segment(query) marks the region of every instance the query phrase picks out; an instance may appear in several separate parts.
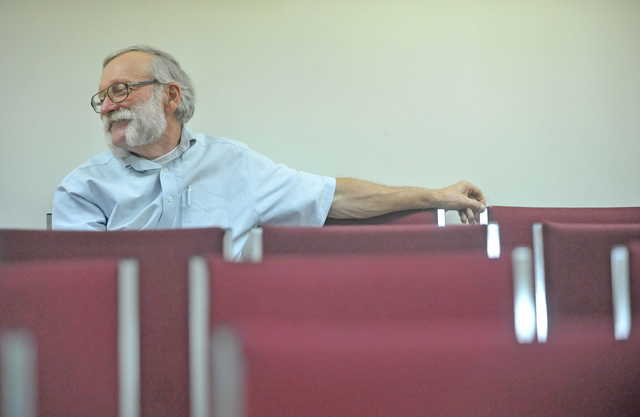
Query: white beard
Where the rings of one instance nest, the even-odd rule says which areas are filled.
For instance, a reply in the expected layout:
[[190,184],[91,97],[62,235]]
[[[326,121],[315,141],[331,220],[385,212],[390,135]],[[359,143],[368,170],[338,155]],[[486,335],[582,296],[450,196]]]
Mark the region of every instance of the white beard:
[[161,138],[165,131],[167,126],[167,122],[162,103],[162,94],[155,90],[152,97],[144,103],[137,104],[129,109],[120,109],[103,117],[103,123],[108,141],[111,142],[111,136],[110,127],[111,123],[120,120],[130,120],[125,131],[125,142],[127,147],[135,147],[152,144],[156,142]]

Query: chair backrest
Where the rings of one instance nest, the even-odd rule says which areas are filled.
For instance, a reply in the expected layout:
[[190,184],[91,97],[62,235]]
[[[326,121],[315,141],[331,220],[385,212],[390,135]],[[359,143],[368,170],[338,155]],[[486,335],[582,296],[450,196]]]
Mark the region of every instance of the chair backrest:
[[160,252],[170,248],[174,252],[189,254],[205,254],[222,251],[224,230],[216,228],[203,228],[199,229],[183,229],[161,230],[95,232],[77,231],[55,231],[0,229],[0,262],[8,262],[32,260],[98,257],[131,257],[148,256],[154,252]]
[[141,323],[145,330],[141,336],[142,414],[157,417],[188,415],[189,406],[189,357],[187,316],[188,312],[188,259],[195,255],[218,254],[222,253],[224,230],[215,228],[200,229],[186,229],[142,231],[93,232],[0,230],[0,260],[5,262],[31,259],[85,258],[99,256],[138,258],[140,266],[140,309]]
[[[117,415],[136,416],[139,409],[139,386],[137,382],[139,375],[139,337],[137,331],[137,278],[134,261],[96,260],[20,263],[0,265],[0,303],[2,310],[0,317],[0,335],[9,336],[17,331],[28,334],[34,345],[36,374],[34,378],[25,378],[38,384],[32,389],[36,394],[35,415],[50,416],[86,415],[111,417]],[[12,387],[3,387],[2,392],[10,392]],[[3,403],[13,400],[5,397]]]
[[630,241],[624,245],[617,245],[611,251],[611,265],[614,319],[614,328],[616,339],[623,340],[628,339],[631,333],[632,327],[638,328],[638,322],[640,322],[640,312],[638,308],[640,304],[640,239]]
[[488,233],[489,228],[497,231],[497,225],[458,225],[445,227],[408,225],[388,225],[384,226],[344,226],[339,228],[285,227],[264,226],[262,235],[263,241],[262,246],[265,258],[272,255],[330,255],[385,254],[400,254],[432,252],[444,253],[453,251],[487,253],[493,245],[495,233]]
[[501,240],[505,252],[516,246],[532,246],[531,227],[535,222],[587,223],[640,223],[640,207],[601,207],[597,208],[577,207],[570,208],[562,207],[529,207],[507,206],[490,206],[488,210],[489,221],[501,224]]
[[628,243],[629,257],[629,266],[628,270],[630,282],[630,287],[632,310],[637,316],[637,320],[640,320],[640,239],[636,239]]
[[513,321],[514,317],[510,261],[490,260],[480,254],[440,254],[435,256],[423,255],[378,255],[347,257],[340,256],[310,257],[275,257],[260,263],[228,263],[216,258],[207,259],[210,277],[211,311],[210,322],[212,326],[219,323],[249,320],[258,318],[291,321],[328,321],[332,322],[400,320],[435,320],[441,318],[468,320],[490,317],[502,326],[506,339],[514,339]]
[[[630,275],[631,280],[635,281],[634,284],[637,283],[638,284],[633,286],[634,291],[639,291],[639,292],[635,292],[635,296],[632,301],[636,302],[638,307],[640,307],[640,243],[640,239],[635,239],[627,243],[629,254],[630,265],[629,269]],[[639,308],[635,310],[640,314],[640,308]]]
[[[556,223],[549,222],[541,224],[543,247],[541,251],[544,265],[536,264],[536,283],[543,278],[545,287],[550,333],[556,328],[557,337],[561,337],[563,331],[569,328],[576,329],[584,322],[581,318],[594,316],[606,318],[603,322],[603,329],[613,337],[613,312],[611,270],[611,250],[615,245],[623,244],[632,239],[640,237],[640,224],[598,224]],[[538,304],[537,312],[542,310]]]
[[408,210],[389,213],[388,214],[361,219],[338,219],[328,218],[325,222],[325,226],[346,225],[370,225],[393,224],[435,225],[433,224],[438,224],[438,212],[434,209],[427,210]]
[[219,328],[214,332],[212,344],[212,366],[214,417],[282,417],[361,416],[374,417],[397,416],[467,416],[484,417],[507,416],[554,416],[567,414],[593,417],[609,415],[630,416],[636,414],[640,385],[635,383],[640,362],[640,346],[636,344],[610,344],[584,334],[573,343],[552,345],[520,345],[505,341],[493,333],[491,323],[451,322],[371,323],[308,323],[300,324],[261,322],[240,323],[234,328]]

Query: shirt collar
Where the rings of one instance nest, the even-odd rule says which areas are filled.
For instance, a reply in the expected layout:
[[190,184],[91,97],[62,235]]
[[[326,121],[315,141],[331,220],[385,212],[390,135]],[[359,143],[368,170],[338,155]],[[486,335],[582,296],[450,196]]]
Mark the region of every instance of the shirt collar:
[[183,125],[180,140],[177,146],[167,153],[157,158],[150,160],[136,155],[124,149],[111,146],[112,154],[123,163],[125,167],[130,167],[138,171],[143,171],[157,169],[179,157],[190,148],[191,144],[196,140],[192,133]]

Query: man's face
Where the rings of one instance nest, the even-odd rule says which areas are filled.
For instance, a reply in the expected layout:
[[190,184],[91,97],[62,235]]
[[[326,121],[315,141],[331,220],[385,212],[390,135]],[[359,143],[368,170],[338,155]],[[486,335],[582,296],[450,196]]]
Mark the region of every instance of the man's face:
[[[158,141],[165,131],[167,124],[163,102],[164,94],[160,90],[153,91],[158,85],[149,85],[132,89],[126,99],[119,103],[114,103],[107,97],[102,105],[101,118],[103,122],[106,136],[115,147],[128,148],[145,145]],[[99,88],[101,90],[108,87],[116,82],[123,82],[127,83],[154,79],[151,75],[151,55],[141,52],[129,52],[114,59],[104,68]]]
[[156,90],[147,101],[133,105],[129,108],[122,108],[115,110],[108,114],[102,116],[106,137],[111,139],[112,145],[129,149],[134,147],[146,145],[157,142],[162,136],[167,126],[167,121],[164,113],[163,104],[163,94],[161,90]]

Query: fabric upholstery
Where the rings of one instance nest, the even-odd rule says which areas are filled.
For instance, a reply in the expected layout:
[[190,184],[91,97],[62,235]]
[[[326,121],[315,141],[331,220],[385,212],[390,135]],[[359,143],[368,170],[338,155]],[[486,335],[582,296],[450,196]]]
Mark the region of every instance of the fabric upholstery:
[[[574,318],[596,315],[612,318],[611,271],[610,254],[613,246],[625,243],[632,238],[640,238],[640,224],[600,224],[554,223],[543,223],[546,286],[549,320],[549,340],[560,336],[564,320],[570,320],[572,326],[580,326],[581,321]],[[613,322],[611,318],[608,333],[613,335]],[[555,326],[557,336],[553,335]]]
[[640,207],[604,207],[598,208],[576,207],[567,208],[563,207],[529,207],[507,206],[490,206],[489,211],[489,221],[500,224],[501,232],[501,241],[505,253],[510,252],[515,246],[532,246],[532,223],[546,221],[568,223],[640,223]]
[[466,320],[492,317],[505,340],[515,340],[513,325],[513,294],[510,262],[502,260],[490,260],[478,254],[442,254],[430,256],[360,256],[348,258],[339,256],[311,257],[276,257],[257,264],[232,264],[213,258],[209,259],[211,279],[211,324],[264,318],[294,322],[317,321],[339,322],[389,320],[408,321],[417,320],[428,321],[442,318]]
[[116,261],[102,260],[84,261],[55,261],[0,265],[0,333],[13,329],[25,329],[31,333],[36,344],[37,416],[77,416],[112,417],[118,415],[118,411],[117,274],[117,265]]
[[569,341],[552,345],[537,344],[523,345],[505,341],[495,334],[492,321],[469,321],[460,322],[360,323],[307,323],[303,325],[259,322],[238,324],[237,329],[245,359],[247,417],[289,417],[352,416],[367,417],[412,416],[537,417],[560,416],[600,417],[609,416],[636,416],[640,405],[640,374],[636,371],[640,363],[640,345],[602,340],[593,337],[590,332],[573,334]]
[[636,337],[640,337],[640,239],[636,239],[626,243],[629,250],[629,270],[631,301],[632,323],[632,336]]
[[168,246],[174,251],[182,252],[203,253],[220,252],[222,247],[223,231],[217,228],[204,228],[200,229],[187,229],[103,232],[102,233],[79,231],[48,231],[34,230],[0,229],[0,262],[68,258],[78,258],[112,256],[121,257],[131,257],[148,256],[154,252],[165,250]]
[[141,411],[144,416],[165,417],[188,415],[189,403],[188,371],[187,286],[187,263],[191,255],[221,253],[224,230],[213,228],[143,231],[93,232],[0,230],[0,259],[6,262],[30,259],[81,258],[100,256],[137,258],[140,263],[141,374]]
[[417,252],[432,252],[465,251],[486,252],[486,243],[487,227],[482,225],[457,225],[448,227],[408,225],[368,225],[366,226],[354,226],[311,228],[276,227],[264,226],[263,231],[263,248],[265,257],[277,254],[325,254],[346,255],[379,253],[394,254]]

